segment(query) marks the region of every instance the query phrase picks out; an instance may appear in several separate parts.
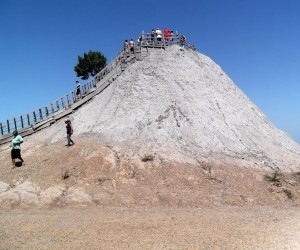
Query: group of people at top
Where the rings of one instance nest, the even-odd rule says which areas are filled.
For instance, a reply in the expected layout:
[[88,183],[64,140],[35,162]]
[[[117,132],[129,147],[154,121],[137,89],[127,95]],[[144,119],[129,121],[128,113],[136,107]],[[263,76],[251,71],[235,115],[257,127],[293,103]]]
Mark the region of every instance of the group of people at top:
[[158,44],[158,45],[162,43],[163,42],[173,44],[174,40],[174,34],[173,30],[170,30],[166,28],[163,31],[158,28],[155,31],[153,28],[150,34],[146,34],[145,40],[147,44]]
[[145,34],[144,37],[140,37],[140,42],[144,42],[144,44],[149,45],[159,45],[163,43],[167,45],[173,45],[175,40],[177,43],[179,40],[180,44],[180,45],[184,45],[186,39],[184,35],[182,35],[174,34],[173,30],[170,30],[166,28],[163,31],[158,28],[155,31],[153,28],[150,34]]
[[[165,44],[166,45],[173,45],[175,41],[178,45],[184,46],[186,42],[186,39],[184,35],[182,35],[174,34],[173,30],[170,30],[166,28],[163,30],[158,29],[160,28],[155,29],[152,29],[151,33],[146,33],[139,37],[138,37],[137,41],[137,45],[140,46],[153,46]],[[125,39],[124,46],[124,51],[132,53],[134,53],[134,50],[135,44],[132,38],[130,41],[126,40]]]

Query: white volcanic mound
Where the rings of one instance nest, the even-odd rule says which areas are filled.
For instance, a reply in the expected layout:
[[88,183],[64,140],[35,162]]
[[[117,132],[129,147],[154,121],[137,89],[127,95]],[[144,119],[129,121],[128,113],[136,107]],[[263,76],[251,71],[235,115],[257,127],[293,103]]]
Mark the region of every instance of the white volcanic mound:
[[[246,162],[253,166],[277,168],[287,170],[297,170],[300,165],[300,146],[286,134],[275,127],[266,117],[236,86],[217,64],[207,57],[195,51],[187,51],[177,46],[173,46],[164,50],[153,51],[143,60],[130,65],[118,79],[92,101],[81,108],[71,116],[74,126],[75,136],[82,133],[95,133],[105,142],[125,148],[130,151],[139,151],[169,155],[169,157],[175,159],[177,155],[187,155],[199,162],[204,158],[219,156],[225,156],[238,164],[247,166]],[[52,142],[62,139],[66,135],[61,122],[35,137],[50,138]]]

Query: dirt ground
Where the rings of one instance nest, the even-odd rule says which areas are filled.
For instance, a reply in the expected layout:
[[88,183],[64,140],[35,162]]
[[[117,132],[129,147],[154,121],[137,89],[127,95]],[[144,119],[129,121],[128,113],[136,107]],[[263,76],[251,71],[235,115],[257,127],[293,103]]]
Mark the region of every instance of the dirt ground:
[[[75,146],[65,148],[63,141],[52,144],[34,145],[24,145],[22,152],[26,165],[12,170],[8,149],[2,147],[0,151],[0,180],[10,186],[8,190],[0,192],[0,249],[220,249],[300,249],[300,174],[269,171],[241,166],[199,161],[197,165],[176,163],[154,154],[134,154],[130,156],[115,147],[98,143],[88,138],[76,138]],[[43,203],[46,191],[57,186],[61,187],[55,197],[47,196],[47,203]]]
[[[37,146],[30,146],[24,145],[22,152],[26,165],[15,169],[11,170],[10,149],[4,149],[0,153],[0,181],[7,183],[10,187],[7,193],[15,193],[14,189],[25,182],[29,182],[36,186],[36,200],[41,199],[41,194],[49,188],[58,186],[62,189],[61,196],[54,198],[50,206],[66,206],[70,200],[69,196],[75,189],[86,195],[93,205],[129,207],[141,206],[196,207],[211,207],[227,205],[233,206],[242,205],[258,205],[271,206],[275,205],[296,206],[300,205],[300,176],[298,172],[280,173],[242,166],[223,163],[219,164],[215,163],[212,158],[211,162],[199,162],[195,164],[172,162],[158,155],[151,154],[147,155],[136,153],[129,156],[121,150],[111,146],[98,143],[88,137],[76,138],[76,145],[71,147],[64,147],[65,141]],[[0,204],[2,208],[30,207],[30,204],[23,204],[21,200],[14,203],[7,199]]]
[[169,208],[99,208],[89,209],[68,209],[24,210],[0,211],[0,249],[300,249],[300,208],[244,207],[226,207],[205,209]]

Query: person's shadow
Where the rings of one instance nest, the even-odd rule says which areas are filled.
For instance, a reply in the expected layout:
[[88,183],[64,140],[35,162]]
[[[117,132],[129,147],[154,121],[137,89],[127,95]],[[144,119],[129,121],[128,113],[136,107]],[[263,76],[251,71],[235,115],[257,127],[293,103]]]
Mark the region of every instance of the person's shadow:
[[22,162],[20,161],[19,161],[15,163],[16,167],[21,167],[22,166]]

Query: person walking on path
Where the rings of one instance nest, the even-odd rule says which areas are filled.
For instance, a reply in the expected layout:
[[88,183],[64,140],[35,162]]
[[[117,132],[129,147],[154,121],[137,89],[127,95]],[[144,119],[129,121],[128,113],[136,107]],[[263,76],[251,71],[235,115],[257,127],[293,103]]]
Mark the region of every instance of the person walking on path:
[[76,94],[78,101],[81,97],[81,92],[80,85],[79,81],[76,81]]
[[73,127],[70,120],[68,119],[65,120],[65,121],[67,133],[67,138],[68,142],[67,146],[71,146],[71,142],[72,144],[73,145],[75,144],[73,140],[72,141],[71,136],[73,133]]
[[19,134],[17,130],[16,129],[13,133],[13,137],[11,147],[12,145],[11,156],[13,167],[12,166],[13,170],[17,165],[16,159],[22,160],[21,161],[21,165],[22,165],[24,161],[22,157],[21,156],[21,143],[23,143],[23,138]]
[[132,38],[129,43],[130,49],[130,53],[133,54],[134,54],[134,42]]
[[124,50],[125,52],[129,52],[129,44],[128,40],[125,40],[124,45]]
[[138,46],[139,48],[142,44],[142,36],[139,36],[137,40]]

